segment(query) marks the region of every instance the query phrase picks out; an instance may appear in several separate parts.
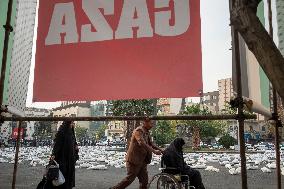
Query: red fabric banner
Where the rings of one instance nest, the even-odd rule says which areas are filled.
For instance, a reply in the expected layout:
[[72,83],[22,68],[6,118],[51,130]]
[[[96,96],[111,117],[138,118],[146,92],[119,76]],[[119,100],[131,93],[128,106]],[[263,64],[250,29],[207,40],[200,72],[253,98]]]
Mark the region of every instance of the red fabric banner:
[[41,0],[39,6],[38,29],[36,53],[34,89],[33,101],[38,102],[49,101],[131,99],[199,96],[198,92],[202,89],[201,25],[200,16],[200,0],[72,0]]

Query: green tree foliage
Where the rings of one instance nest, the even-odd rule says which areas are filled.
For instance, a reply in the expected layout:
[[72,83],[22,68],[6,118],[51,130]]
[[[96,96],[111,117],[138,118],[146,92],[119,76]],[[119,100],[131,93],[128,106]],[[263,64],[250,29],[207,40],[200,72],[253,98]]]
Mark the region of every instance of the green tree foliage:
[[212,120],[214,121],[210,120],[212,121],[206,121],[202,122],[205,124],[201,125],[200,132],[201,130],[201,138],[207,140],[214,138],[223,133],[226,126],[226,122],[222,121]]
[[[230,104],[229,102],[226,102],[224,107],[221,111],[222,114],[237,114],[237,101],[235,100],[231,100]],[[247,104],[245,102],[244,107],[244,114],[251,115],[253,114],[248,108]]]
[[76,126],[75,129],[76,138],[79,140],[81,140],[87,136],[87,128],[79,127],[81,126]]
[[228,134],[226,134],[220,138],[218,142],[218,143],[227,149],[229,149],[229,147],[234,145],[237,144],[237,140]]
[[[209,140],[223,133],[227,124],[223,121],[209,120],[189,120],[185,121],[179,121],[179,126],[184,128],[182,129],[187,132],[193,132],[193,128],[195,127],[199,129],[200,133],[200,138],[203,140]],[[201,108],[199,104],[194,104],[196,105],[187,106],[182,114],[185,115],[212,115],[212,113],[207,109],[209,108],[205,107]]]
[[107,129],[107,125],[102,125],[97,129],[96,134],[98,140],[102,139],[105,135],[105,130]]
[[154,100],[152,99],[150,100],[145,99],[141,100],[122,100],[112,101],[113,107],[112,105],[112,109],[113,115],[118,116],[148,116],[153,114],[154,110]]
[[221,111],[222,114],[237,114],[237,108],[232,107],[228,102],[226,102],[223,109]]
[[[112,106],[111,110],[112,110],[114,116],[149,116],[154,114],[156,101],[155,99],[145,99],[141,100],[122,100],[112,101],[113,106]],[[140,121],[127,121],[127,127],[126,131],[125,136],[128,142],[128,144],[133,131],[136,127],[140,125]]]
[[154,129],[153,130],[152,135],[154,138],[156,143],[159,145],[167,144],[173,141],[176,136],[176,124],[175,126],[174,122],[163,120],[162,121],[158,121]]
[[45,139],[49,136],[52,136],[52,132],[51,128],[52,122],[40,121],[42,122],[35,122],[35,131],[33,135],[35,138],[35,136],[40,139]]

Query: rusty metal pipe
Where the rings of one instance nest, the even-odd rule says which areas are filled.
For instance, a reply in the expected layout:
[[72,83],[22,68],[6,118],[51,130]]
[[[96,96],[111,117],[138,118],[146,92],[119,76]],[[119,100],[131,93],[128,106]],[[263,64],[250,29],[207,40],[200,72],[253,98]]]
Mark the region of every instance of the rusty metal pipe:
[[[275,123],[275,144],[276,162],[276,166],[277,184],[277,188],[280,189],[281,189],[281,176],[280,159],[280,155],[279,136],[279,128],[278,121],[279,117],[278,116],[278,110],[277,93],[276,91],[273,87],[273,116]],[[267,0],[268,6],[268,11],[269,29],[269,33],[272,39],[273,39],[273,32],[272,13],[272,5],[271,0]]]
[[5,36],[3,50],[2,64],[1,68],[0,85],[0,105],[3,105],[4,87],[5,79],[6,70],[7,58],[8,50],[9,40],[10,32],[14,31],[11,25],[11,20],[12,10],[13,0],[9,0],[8,4],[7,17],[6,21],[6,25],[4,25],[5,31]]
[[[233,47],[234,51],[233,58],[235,58],[236,64],[236,75],[237,93],[237,97],[239,101],[238,108],[238,112],[239,132],[239,143],[240,147],[241,167],[241,171],[242,189],[246,189],[248,188],[247,184],[247,180],[246,159],[245,149],[244,132],[244,113],[243,111],[244,107],[242,95],[242,88],[241,77],[242,77],[240,61],[239,38],[239,33],[233,25],[232,28],[232,35]],[[235,0],[230,0],[229,2],[230,10],[230,14],[235,4]]]
[[18,126],[17,138],[16,145],[15,160],[14,165],[13,176],[12,185],[12,189],[15,189],[16,179],[18,164],[19,151],[20,145],[20,137],[22,137],[21,134],[22,125],[22,121],[19,121]]
[[[239,115],[179,115],[177,116],[104,116],[84,117],[2,117],[1,116],[0,121],[105,121],[124,120],[144,120],[148,118],[152,120],[222,120],[235,119],[239,119]],[[243,119],[256,119],[256,115],[244,115]]]

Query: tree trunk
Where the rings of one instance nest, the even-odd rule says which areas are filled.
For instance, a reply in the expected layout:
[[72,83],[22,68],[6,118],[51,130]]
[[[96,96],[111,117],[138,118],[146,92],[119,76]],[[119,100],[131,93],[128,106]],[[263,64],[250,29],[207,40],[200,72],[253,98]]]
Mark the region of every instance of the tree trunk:
[[128,149],[131,139],[132,133],[134,129],[134,121],[128,120],[127,119],[126,133],[125,132],[126,144],[126,149]]
[[192,136],[193,140],[193,149],[195,150],[199,150],[200,148],[200,131],[199,127],[195,126],[194,128],[193,126],[193,138]]
[[233,0],[234,3],[232,7],[231,14],[231,23],[240,34],[242,36],[248,47],[255,56],[261,66],[272,84],[280,96],[283,103],[284,99],[284,58],[267,31],[258,18],[256,14],[256,10],[257,6],[260,1],[256,0]]
[[139,126],[140,126],[140,122],[139,120],[133,121],[129,121],[131,120],[127,121],[127,127],[126,131],[125,136],[127,143],[126,149],[128,149],[128,148],[130,144],[133,131]]
[[180,112],[179,110],[179,114],[182,114],[185,110],[186,105],[186,101],[185,98],[182,98]]

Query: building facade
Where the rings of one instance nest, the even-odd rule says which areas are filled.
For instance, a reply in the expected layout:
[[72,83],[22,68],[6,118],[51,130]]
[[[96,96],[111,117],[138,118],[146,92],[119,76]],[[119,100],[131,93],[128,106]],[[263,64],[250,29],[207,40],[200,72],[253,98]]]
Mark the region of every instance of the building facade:
[[105,131],[105,135],[107,139],[107,140],[111,141],[124,138],[125,134],[126,126],[126,121],[113,121],[109,122],[106,130]]
[[61,103],[61,107],[68,106],[69,105],[81,103],[81,104],[86,103],[90,103],[86,101],[64,101],[62,102]]
[[[254,144],[260,141],[264,141],[262,140],[269,141],[273,141],[273,137],[275,136],[274,131],[273,125],[271,125],[267,122],[266,121],[252,120],[245,120],[244,125],[244,136],[245,142]],[[233,137],[236,139],[238,139],[238,121],[234,120],[227,120],[228,127],[228,133]]]
[[[61,106],[52,110],[52,113],[54,117],[87,117],[91,116],[91,107],[90,102],[86,102],[88,103],[71,103],[65,106]],[[90,122],[88,121],[77,121],[75,122],[76,126],[79,126],[83,128],[90,129]],[[57,128],[59,125],[60,127],[61,122],[58,122]]]
[[284,1],[282,0],[276,0],[277,21],[278,33],[278,43],[279,41],[278,45],[280,52],[281,50],[282,55],[284,55]]
[[[277,21],[278,43],[278,47],[283,56],[284,56],[284,1],[282,0],[276,0],[276,17]],[[280,102],[278,104],[278,109],[280,112],[280,116],[283,122],[284,120],[284,109]],[[283,128],[281,129],[280,130],[282,140],[284,137],[284,128]],[[278,100],[280,101],[280,99]]]
[[[3,27],[6,23],[7,18],[8,4],[9,0],[1,0],[0,3],[0,48],[0,61],[1,59],[0,67],[1,69],[3,54],[4,43],[5,33],[5,28]],[[5,80],[3,98],[3,104],[8,104],[8,85],[10,70],[11,64],[11,60],[12,50],[14,39],[14,32],[11,32],[9,38],[8,49],[7,54],[6,65]],[[15,28],[16,8],[18,3],[17,1],[13,1],[12,12],[10,25],[14,28]]]
[[21,0],[16,2],[18,2],[15,22],[14,35],[14,41],[12,49],[12,54],[8,84],[8,105],[12,106],[18,109],[23,111],[26,105],[26,101],[27,95],[29,78],[31,62],[34,32],[35,20],[36,14],[37,0]]
[[[28,117],[46,117],[50,115],[51,111],[46,109],[42,109],[30,107],[26,107],[25,110],[25,115]],[[31,122],[26,122],[25,135],[25,139],[29,140],[33,140],[33,135],[37,128],[35,127],[40,124],[39,123],[38,121],[29,121]]]
[[215,91],[211,92],[203,93],[203,95],[201,103],[202,104],[208,108],[212,113],[217,113],[219,110],[219,91]]
[[228,79],[224,79],[218,80],[218,84],[219,98],[218,107],[219,105],[219,110],[220,112],[223,108],[224,110],[226,105],[233,97],[234,99],[234,95],[232,82],[232,78],[226,78]]
[[[182,98],[159,98],[157,102],[157,106],[158,114],[169,115],[176,115],[180,113],[182,101]],[[188,103],[188,101],[186,98],[185,100],[185,105],[189,104]]]

